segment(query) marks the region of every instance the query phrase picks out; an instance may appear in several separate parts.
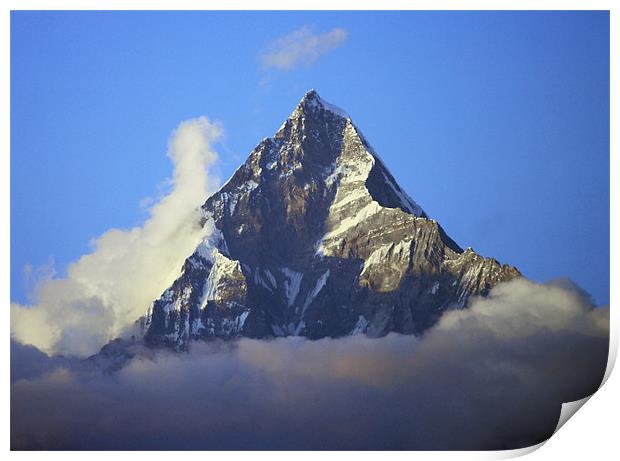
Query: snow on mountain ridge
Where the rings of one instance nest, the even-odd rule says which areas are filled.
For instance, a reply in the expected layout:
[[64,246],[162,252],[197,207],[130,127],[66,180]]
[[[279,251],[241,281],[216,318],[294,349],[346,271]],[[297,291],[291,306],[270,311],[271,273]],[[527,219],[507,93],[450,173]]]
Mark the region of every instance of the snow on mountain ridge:
[[322,108],[331,112],[336,115],[345,119],[351,119],[348,113],[339,107],[328,102],[319,96],[316,90],[312,89],[307,91],[297,107],[302,106],[304,103],[311,107],[316,108]]
[[312,338],[353,334],[384,335],[391,331],[419,334],[434,323],[446,309],[465,307],[470,295],[484,294],[498,282],[519,276],[517,269],[463,250],[402,189],[347,114],[324,100],[313,90],[306,93],[291,115],[273,137],[262,140],[222,188],[205,201],[203,225],[213,230],[187,260],[181,275],[153,306],[142,323],[146,344],[186,349],[191,339],[300,335]]

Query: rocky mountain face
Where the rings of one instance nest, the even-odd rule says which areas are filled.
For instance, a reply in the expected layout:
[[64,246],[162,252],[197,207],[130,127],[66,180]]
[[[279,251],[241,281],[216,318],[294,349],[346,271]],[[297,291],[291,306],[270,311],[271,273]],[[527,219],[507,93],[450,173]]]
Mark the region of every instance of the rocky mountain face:
[[204,203],[202,225],[207,227],[208,235],[186,260],[179,278],[155,301],[140,323],[145,342],[153,346],[170,346],[184,351],[193,339],[250,337],[259,338],[298,335],[314,339],[360,334],[379,336],[392,332],[418,335],[434,324],[446,309],[464,308],[470,295],[485,295],[496,284],[521,275],[515,268],[460,248],[432,218],[402,190],[358,128],[344,112],[321,99],[315,91],[309,91],[273,137],[262,140],[228,182]]

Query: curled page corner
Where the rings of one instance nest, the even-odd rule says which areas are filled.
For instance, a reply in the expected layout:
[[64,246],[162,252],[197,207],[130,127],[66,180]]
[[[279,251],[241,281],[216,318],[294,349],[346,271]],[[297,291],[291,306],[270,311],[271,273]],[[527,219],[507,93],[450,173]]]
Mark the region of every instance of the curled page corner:
[[606,383],[614,367],[616,361],[618,349],[618,340],[612,336],[610,338],[610,344],[606,370],[603,378],[598,388],[594,393],[579,400],[563,403],[561,409],[560,416],[556,427],[553,433],[554,434],[590,399],[590,398]]
[[493,459],[511,459],[521,457],[532,453],[542,447],[547,441],[546,440],[539,443],[526,447],[515,449],[499,451],[493,452]]
[[561,409],[559,419],[555,429],[553,435],[590,399],[607,381],[614,367],[616,361],[618,350],[618,336],[611,334],[609,340],[609,346],[606,370],[605,371],[602,381],[595,392],[579,400],[563,403]]
[[555,434],[575,413],[595,394],[592,394],[582,399],[570,402],[566,402],[562,404],[560,416],[556,427],[553,434]]
[[493,459],[511,459],[521,457],[536,451],[549,441],[553,436],[594,394],[591,395],[579,400],[563,403],[557,425],[551,437],[537,444],[522,448],[497,452],[493,453],[496,455]]
[[608,360],[606,370],[602,381],[598,389],[603,386],[610,376],[615,364],[617,358],[619,341],[618,335],[612,333],[609,337],[609,341]]

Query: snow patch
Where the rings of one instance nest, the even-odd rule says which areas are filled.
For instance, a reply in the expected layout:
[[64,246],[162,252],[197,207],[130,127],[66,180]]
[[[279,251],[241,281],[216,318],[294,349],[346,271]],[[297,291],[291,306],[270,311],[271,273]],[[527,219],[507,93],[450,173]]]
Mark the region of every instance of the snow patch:
[[295,329],[294,334],[295,336],[299,336],[305,327],[306,326],[305,321],[301,320]]
[[328,268],[325,273],[320,276],[317,282],[312,290],[308,294],[304,303],[302,307],[301,316],[302,318],[306,310],[312,302],[324,287],[328,278],[330,274],[330,270]]
[[403,240],[397,243],[391,242],[380,246],[376,248],[364,262],[360,275],[362,275],[375,264],[384,264],[389,257],[395,255],[401,260],[404,256],[404,252],[410,252],[412,240]]
[[325,184],[330,188],[334,182],[339,179],[346,174],[347,170],[345,165],[340,165],[336,166],[336,162],[329,167],[326,168],[324,174],[328,174],[325,179]]
[[238,327],[240,331],[243,327],[248,316],[249,316],[250,312],[249,310],[245,310],[238,318]]
[[265,269],[263,273],[267,279],[274,289],[277,288],[277,282],[275,278],[269,269]]
[[337,227],[325,234],[322,240],[326,240],[334,237],[362,223],[370,217],[378,213],[384,209],[379,203],[373,200],[356,213],[354,216],[350,216],[341,221]]
[[222,319],[221,328],[224,334],[230,336],[235,335],[241,333],[242,329],[247,318],[249,316],[250,310],[246,310],[233,319],[226,318]]
[[350,118],[347,112],[340,108],[328,102],[323,99],[314,91],[314,97],[305,97],[313,91],[309,91],[303,99],[307,99],[306,103],[309,107],[318,108],[322,108],[342,118],[348,119]]
[[358,188],[346,194],[344,198],[334,202],[331,208],[334,210],[340,209],[352,202],[363,199],[369,198],[369,192],[364,188]]
[[384,178],[387,185],[391,188],[398,198],[400,202],[407,211],[412,214],[417,216],[421,216],[425,213],[420,206],[388,178],[385,172],[381,172]]
[[303,273],[297,272],[285,267],[280,269],[285,277],[284,286],[284,290],[287,302],[287,304],[289,307],[293,305],[299,293],[301,282],[303,277]]
[[202,309],[206,306],[207,302],[216,300],[218,296],[218,290],[222,287],[226,280],[228,278],[236,272],[241,272],[241,269],[239,261],[230,259],[215,249],[213,253],[213,265],[205,282],[202,292],[202,298],[200,302],[200,309]]
[[286,334],[284,330],[278,325],[274,325],[276,324],[272,325],[271,324],[271,328],[273,333],[276,337],[282,337],[286,336]]
[[229,204],[229,212],[231,216],[233,215],[237,204],[241,198],[246,196],[260,185],[252,179],[245,182],[238,187],[234,192],[228,193],[223,193],[222,195]]
[[196,319],[195,319],[192,324],[191,334],[196,335],[200,330],[205,328],[200,317]]
[[204,225],[207,234],[195,250],[195,254],[210,262],[214,263],[215,253],[216,251],[227,256],[229,254],[225,238],[220,230],[215,225],[214,219],[210,212],[205,214],[206,221]]
[[275,279],[269,270],[264,270],[257,268],[254,272],[254,282],[256,285],[260,285],[272,292],[277,288],[277,283]]
[[367,331],[370,324],[370,323],[363,315],[359,315],[357,323],[355,325],[349,334],[352,336],[355,335],[361,334],[365,334]]

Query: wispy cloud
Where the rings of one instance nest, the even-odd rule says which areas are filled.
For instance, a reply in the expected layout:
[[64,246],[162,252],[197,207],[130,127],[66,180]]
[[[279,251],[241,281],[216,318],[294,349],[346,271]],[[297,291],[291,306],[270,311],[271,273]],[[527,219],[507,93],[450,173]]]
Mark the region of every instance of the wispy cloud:
[[[27,306],[11,303],[11,330],[13,337],[24,343],[32,344],[45,351],[65,354],[86,355],[96,352],[108,340],[117,336],[137,319],[177,276],[185,258],[196,246],[207,231],[200,226],[200,207],[217,180],[210,175],[208,169],[218,158],[211,144],[221,136],[221,128],[203,116],[180,124],[171,138],[168,153],[174,165],[170,192],[151,207],[149,217],[143,226],[127,230],[111,229],[93,241],[93,251],[69,266],[67,278],[53,278],[53,268],[48,268],[45,277],[36,284],[33,305]],[[32,275],[34,271],[31,267],[25,273]]]
[[320,33],[314,33],[309,26],[304,26],[284,36],[276,39],[261,53],[260,58],[263,67],[267,69],[270,68],[286,71],[293,69],[300,66],[310,66],[321,56],[337,48],[343,44],[347,37],[347,31],[341,28],[334,28],[328,32]]

